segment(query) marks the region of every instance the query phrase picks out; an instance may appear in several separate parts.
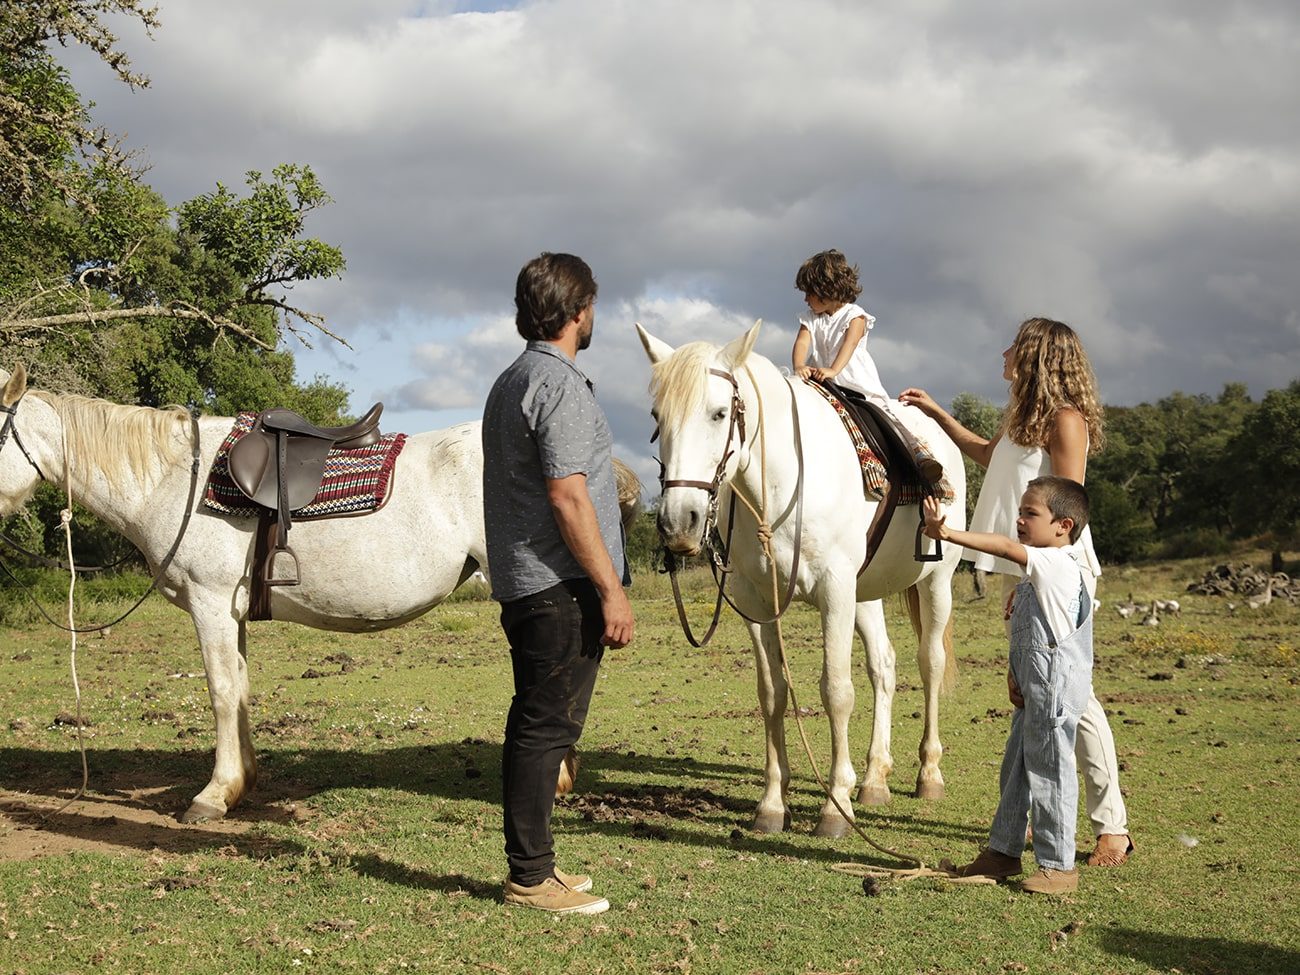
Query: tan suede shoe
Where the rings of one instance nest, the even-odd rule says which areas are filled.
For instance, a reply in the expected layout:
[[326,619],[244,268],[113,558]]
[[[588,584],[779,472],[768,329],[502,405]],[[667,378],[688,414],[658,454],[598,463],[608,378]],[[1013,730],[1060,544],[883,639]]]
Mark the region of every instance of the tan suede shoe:
[[503,901],[508,905],[530,908],[556,914],[599,914],[609,909],[609,903],[607,899],[571,889],[552,876],[534,886],[522,886],[508,879],[504,887]]

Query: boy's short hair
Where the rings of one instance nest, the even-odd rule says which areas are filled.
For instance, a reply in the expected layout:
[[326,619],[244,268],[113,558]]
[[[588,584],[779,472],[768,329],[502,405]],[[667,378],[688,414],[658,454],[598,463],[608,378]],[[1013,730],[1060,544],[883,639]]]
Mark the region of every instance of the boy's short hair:
[[1071,543],[1077,542],[1088,521],[1090,506],[1088,493],[1082,484],[1071,479],[1053,475],[1046,475],[1032,479],[1027,486],[1027,491],[1034,491],[1051,512],[1054,520],[1058,521],[1068,516],[1073,522],[1069,537]]
[[849,265],[844,254],[835,248],[815,254],[803,263],[796,275],[795,286],[799,291],[828,301],[853,302],[861,293],[862,289],[859,283],[857,265]]
[[566,324],[596,300],[597,285],[590,267],[580,258],[572,254],[544,252],[523,266],[518,276],[516,286],[516,328],[525,340],[552,340],[558,337]]

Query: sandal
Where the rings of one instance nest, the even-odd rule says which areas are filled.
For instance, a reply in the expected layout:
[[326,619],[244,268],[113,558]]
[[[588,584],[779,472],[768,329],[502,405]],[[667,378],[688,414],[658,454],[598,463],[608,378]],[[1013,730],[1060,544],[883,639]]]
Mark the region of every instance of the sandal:
[[1136,848],[1130,837],[1125,833],[1127,843],[1124,852],[1102,852],[1099,837],[1098,845],[1087,859],[1087,865],[1095,867],[1112,867],[1124,865]]

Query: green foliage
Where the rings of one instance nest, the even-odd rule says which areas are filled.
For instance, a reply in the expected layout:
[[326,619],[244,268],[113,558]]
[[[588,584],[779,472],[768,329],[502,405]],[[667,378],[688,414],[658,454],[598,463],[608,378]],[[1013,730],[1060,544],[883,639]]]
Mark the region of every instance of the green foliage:
[[1233,490],[1230,496],[1233,511],[1242,530],[1248,532],[1273,532],[1281,538],[1295,538],[1300,519],[1300,412],[1300,379],[1285,389],[1270,391],[1259,405],[1242,423],[1240,432],[1228,447],[1227,456],[1232,472]]
[[[1001,425],[1002,410],[987,400],[970,393],[962,392],[957,395],[952,402],[949,412],[959,423],[980,436],[992,440]],[[962,455],[966,473],[966,490],[967,524],[969,524],[985,475],[985,469],[968,457]]]
[[641,511],[636,517],[625,539],[627,557],[634,570],[641,573],[658,570],[662,562],[661,552],[662,548],[656,524],[657,512],[652,509]]

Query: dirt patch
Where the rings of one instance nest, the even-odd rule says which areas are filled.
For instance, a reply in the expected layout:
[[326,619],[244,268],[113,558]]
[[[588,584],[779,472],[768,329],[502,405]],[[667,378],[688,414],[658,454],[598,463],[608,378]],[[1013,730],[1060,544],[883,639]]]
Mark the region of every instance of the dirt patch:
[[0,789],[0,861],[16,861],[81,852],[91,852],[118,855],[146,855],[157,852],[178,854],[226,849],[241,855],[263,857],[277,854],[285,844],[249,833],[258,823],[301,821],[305,812],[293,801],[248,802],[226,819],[196,824],[181,824],[174,806],[174,793],[167,788],[88,793],[60,811],[69,795],[31,793]]

